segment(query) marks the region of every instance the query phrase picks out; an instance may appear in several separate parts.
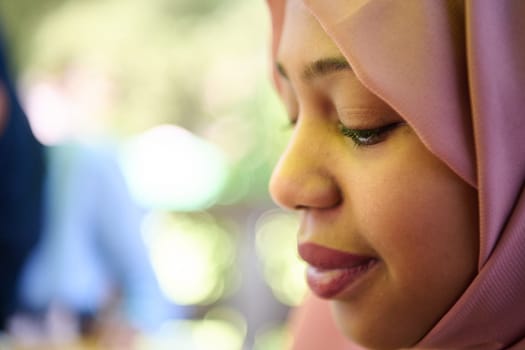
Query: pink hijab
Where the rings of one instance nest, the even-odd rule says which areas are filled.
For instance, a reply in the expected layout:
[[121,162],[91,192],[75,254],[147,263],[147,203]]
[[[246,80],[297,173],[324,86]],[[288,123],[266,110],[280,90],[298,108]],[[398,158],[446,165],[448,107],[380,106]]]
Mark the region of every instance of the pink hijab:
[[[477,276],[456,303],[419,343],[418,348],[454,349],[471,347],[478,349],[525,349],[525,195],[523,191],[525,176],[525,19],[525,0],[304,0],[305,4],[342,51],[363,84],[402,115],[413,128],[427,147],[459,176],[478,190],[480,219],[480,251]],[[327,302],[310,300],[297,315],[295,326],[301,350],[310,348],[300,339],[304,335],[324,338],[323,347],[331,350],[352,348],[349,342],[335,336],[324,328],[316,333],[315,317],[306,316],[316,310],[326,315]],[[271,9],[274,34],[273,49],[277,49],[284,15],[284,0],[268,0]]]

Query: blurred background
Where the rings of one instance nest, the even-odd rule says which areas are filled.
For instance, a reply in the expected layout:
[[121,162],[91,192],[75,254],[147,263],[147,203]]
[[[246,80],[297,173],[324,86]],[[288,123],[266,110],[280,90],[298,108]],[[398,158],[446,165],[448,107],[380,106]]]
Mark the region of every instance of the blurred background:
[[141,334],[138,349],[253,349],[262,350],[283,349],[288,336],[284,322],[290,307],[298,304],[306,291],[302,270],[295,248],[296,217],[275,207],[266,191],[271,171],[288,137],[288,127],[284,110],[272,88],[269,71],[270,24],[265,2],[260,0],[0,0],[0,16],[17,76],[17,85],[34,133],[43,144],[50,147],[73,143],[101,147],[114,155],[133,200],[141,209],[140,234],[162,293],[168,302],[169,316],[157,327]]

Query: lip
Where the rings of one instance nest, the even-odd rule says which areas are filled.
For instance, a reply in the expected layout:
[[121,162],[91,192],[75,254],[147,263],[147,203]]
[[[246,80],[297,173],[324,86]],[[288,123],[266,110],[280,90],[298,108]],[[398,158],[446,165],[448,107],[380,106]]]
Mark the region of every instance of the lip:
[[306,273],[308,285],[315,294],[322,298],[331,298],[336,296],[356,285],[376,264],[379,261],[373,257],[353,254],[329,248],[313,243],[301,243],[298,248],[300,257],[310,264]]

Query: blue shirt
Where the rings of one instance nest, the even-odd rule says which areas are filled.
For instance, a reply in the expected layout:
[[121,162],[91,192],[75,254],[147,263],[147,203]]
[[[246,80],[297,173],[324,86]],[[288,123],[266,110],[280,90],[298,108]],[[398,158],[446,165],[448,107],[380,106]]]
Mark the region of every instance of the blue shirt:
[[123,295],[122,311],[130,323],[143,330],[155,328],[168,317],[170,306],[162,295],[155,276],[140,232],[141,212],[131,198],[118,165],[109,152],[79,144],[67,144],[47,148],[48,173],[46,183],[43,237],[26,266],[21,285],[21,299],[26,306],[44,310],[53,301],[79,312],[95,312],[100,309],[113,289],[117,287]]

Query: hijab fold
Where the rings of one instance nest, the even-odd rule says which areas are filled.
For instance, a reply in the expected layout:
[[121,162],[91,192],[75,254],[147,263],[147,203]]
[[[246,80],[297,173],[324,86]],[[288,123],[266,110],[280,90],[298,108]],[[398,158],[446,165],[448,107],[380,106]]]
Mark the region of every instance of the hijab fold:
[[[391,0],[304,0],[305,4],[347,59],[361,82],[402,116],[416,132],[427,148],[452,169],[459,177],[478,190],[480,220],[479,273],[456,303],[420,342],[418,348],[442,348],[517,349],[525,347],[525,199],[523,191],[525,176],[525,60],[525,0]],[[273,53],[278,46],[284,13],[284,1],[269,0],[274,31]]]

